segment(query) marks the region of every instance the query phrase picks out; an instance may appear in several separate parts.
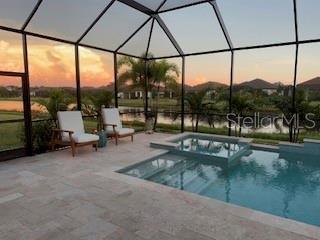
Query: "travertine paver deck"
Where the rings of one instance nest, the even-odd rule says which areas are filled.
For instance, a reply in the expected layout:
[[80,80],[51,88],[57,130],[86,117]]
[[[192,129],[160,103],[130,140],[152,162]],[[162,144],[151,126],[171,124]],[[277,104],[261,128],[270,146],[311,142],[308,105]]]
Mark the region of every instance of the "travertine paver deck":
[[[111,142],[108,147],[95,152],[88,148],[83,148],[73,159],[69,150],[51,153],[0,163],[0,239],[61,239],[65,240],[80,239],[153,239],[194,239],[198,240],[221,239],[256,239],[260,240],[269,239],[296,240],[313,239],[320,239],[319,230],[315,228],[293,222],[285,222],[281,219],[272,217],[247,209],[236,207],[217,201],[120,174],[113,171],[139,161],[149,156],[158,154],[162,151],[149,148],[149,142],[167,137],[164,133],[151,135],[137,134],[133,143],[128,139],[123,139],[117,147]],[[302,230],[303,235],[297,234],[297,230]]]

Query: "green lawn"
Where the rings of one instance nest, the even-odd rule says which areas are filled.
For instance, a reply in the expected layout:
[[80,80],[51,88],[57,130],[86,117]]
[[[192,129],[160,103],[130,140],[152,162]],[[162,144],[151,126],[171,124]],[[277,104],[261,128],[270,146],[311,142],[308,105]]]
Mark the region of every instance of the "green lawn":
[[318,106],[319,104],[320,106],[320,101],[311,101],[310,104],[311,105],[314,107]]
[[[118,102],[119,106],[135,107],[139,107],[143,108],[144,106],[143,99],[119,99]],[[165,98],[167,99],[160,99],[159,102],[159,108],[161,108],[163,109],[175,106],[177,106],[177,102],[178,103],[176,99],[169,99]],[[150,101],[149,99],[149,105],[152,105],[154,102],[154,100]]]
[[23,119],[24,117],[22,112],[14,112],[0,111],[0,121],[9,120]]
[[23,127],[22,123],[9,123],[5,124],[0,124],[0,151],[8,150],[10,149],[19,148],[24,146],[24,144],[21,140],[22,131]]
[[[0,151],[11,149],[24,146],[21,140],[21,135],[23,134],[23,130],[22,123],[10,123],[0,124]],[[288,141],[289,139],[288,134],[272,133],[274,134],[262,133],[250,133],[248,134],[243,134],[243,136],[249,138],[254,138],[253,143],[267,144],[276,145],[280,141]],[[157,132],[180,133],[180,124],[165,124],[159,123],[157,126]],[[228,128],[212,128],[199,125],[199,132],[211,134],[228,135]],[[11,112],[0,112],[0,120],[23,119],[23,113]],[[96,118],[85,118],[84,121],[86,131],[91,132],[97,128]],[[124,122],[124,126],[133,127],[137,132],[144,131],[144,122],[138,121],[132,121],[130,122]],[[302,132],[299,137],[299,142],[302,142],[304,138],[320,139],[320,132]],[[185,131],[192,131],[191,127],[186,126]]]
[[[22,123],[18,122],[19,123],[10,123],[0,124],[0,151],[23,147],[24,144],[20,140],[22,132]],[[0,111],[0,121],[10,120],[23,119],[23,113],[17,112],[6,112]]]

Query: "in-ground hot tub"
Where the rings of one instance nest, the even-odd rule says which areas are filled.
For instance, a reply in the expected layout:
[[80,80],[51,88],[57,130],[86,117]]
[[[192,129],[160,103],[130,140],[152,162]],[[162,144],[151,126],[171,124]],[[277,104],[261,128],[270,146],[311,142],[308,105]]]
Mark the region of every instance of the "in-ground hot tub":
[[173,137],[169,138],[164,141],[160,142],[153,142],[150,144],[151,146],[172,151],[182,155],[197,157],[208,159],[212,158],[216,160],[222,161],[223,163],[230,164],[236,159],[247,154],[249,150],[249,144],[253,139],[248,139],[231,137],[215,135],[211,135],[198,133],[184,133]]

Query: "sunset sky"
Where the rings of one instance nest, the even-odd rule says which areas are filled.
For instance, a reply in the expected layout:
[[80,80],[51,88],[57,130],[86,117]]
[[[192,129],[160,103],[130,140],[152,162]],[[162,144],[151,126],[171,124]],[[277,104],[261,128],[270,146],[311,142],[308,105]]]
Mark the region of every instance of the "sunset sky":
[[[217,0],[232,40],[235,47],[289,41],[294,41],[294,26],[292,8],[292,0],[254,0]],[[29,25],[27,30],[75,41],[108,1],[102,0],[92,0],[89,5],[87,0],[78,0],[76,5],[72,0],[57,0],[53,1],[44,1]],[[227,47],[221,30],[211,8],[206,3],[197,6],[163,14],[161,16],[185,53],[222,49]],[[69,45],[32,37],[28,37],[30,78],[31,86],[66,86],[75,87],[74,47]],[[281,82],[285,84],[292,84],[293,79],[295,50],[294,46],[271,48],[235,52],[234,83],[238,83],[256,78],[261,78],[271,82]],[[147,17],[129,8],[123,4],[117,2],[86,37],[83,42],[113,50],[123,42]],[[193,85],[209,81],[213,81],[229,84],[230,78],[230,53],[220,53],[186,58],[186,84]],[[113,58],[112,54],[96,51],[86,48],[80,48],[81,74],[81,85],[97,87],[113,82]],[[0,70],[9,71],[23,71],[23,63],[21,43],[21,35],[0,31]],[[314,26],[314,21],[318,19],[317,11],[320,7],[320,1],[315,0],[298,1],[299,31],[300,40],[320,38],[320,29]],[[320,43],[301,45],[299,55],[298,83],[320,75]],[[31,0],[11,0],[0,4],[0,24],[19,29],[35,1]],[[155,25],[150,47],[150,51],[159,56],[169,54],[178,54],[159,27]],[[143,53],[151,24],[147,24],[136,37],[131,40],[122,50],[129,53],[138,54]],[[2,78],[1,85],[13,83],[7,78]],[[169,59],[174,62],[181,66],[181,59]]]

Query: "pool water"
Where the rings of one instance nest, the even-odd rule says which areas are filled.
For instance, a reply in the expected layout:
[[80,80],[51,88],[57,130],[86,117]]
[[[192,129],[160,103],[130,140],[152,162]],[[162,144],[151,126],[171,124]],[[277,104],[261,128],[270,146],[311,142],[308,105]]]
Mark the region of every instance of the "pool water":
[[300,156],[296,154],[281,154],[272,152],[253,150],[249,150],[246,156],[241,157],[235,166],[229,167],[222,167],[214,160],[205,160],[190,158],[172,154],[165,154],[128,169],[124,170],[125,174],[145,179],[154,182],[212,198],[287,218],[315,225],[320,226],[320,160],[316,157],[304,156]]
[[188,138],[181,139],[175,142],[179,144],[179,145],[178,149],[182,151],[188,152],[192,152],[213,156],[225,158],[228,158],[232,156],[244,148],[244,144],[235,143],[231,142],[225,142],[216,140],[200,138],[198,137],[186,137]]

